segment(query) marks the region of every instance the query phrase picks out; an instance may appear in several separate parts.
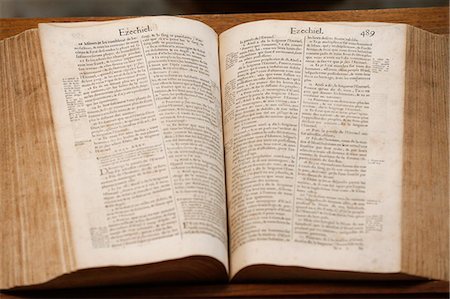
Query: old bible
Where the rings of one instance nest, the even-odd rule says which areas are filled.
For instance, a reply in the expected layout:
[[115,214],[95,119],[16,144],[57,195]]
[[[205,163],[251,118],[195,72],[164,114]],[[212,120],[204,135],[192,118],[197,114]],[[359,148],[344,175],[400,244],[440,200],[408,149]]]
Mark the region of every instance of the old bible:
[[448,187],[448,38],[402,24],[370,23],[327,23],[271,20],[245,23],[218,34],[201,22],[175,17],[149,17],[105,22],[49,23],[0,42],[1,93],[0,98],[0,155],[3,161],[0,173],[0,212],[1,218],[0,289],[87,286],[105,284],[174,281],[247,281],[317,279],[448,279],[449,196]]

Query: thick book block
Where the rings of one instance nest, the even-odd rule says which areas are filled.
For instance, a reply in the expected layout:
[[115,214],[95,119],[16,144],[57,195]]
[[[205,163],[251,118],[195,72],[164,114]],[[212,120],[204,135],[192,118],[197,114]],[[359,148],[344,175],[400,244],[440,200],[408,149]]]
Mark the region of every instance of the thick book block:
[[151,17],[101,23],[47,24],[0,42],[2,134],[0,152],[5,162],[0,172],[2,235],[0,288],[55,288],[127,283],[180,281],[259,281],[319,279],[448,279],[448,39],[407,25],[379,23],[330,23],[287,21],[265,21],[239,25],[219,35],[200,22],[170,17]]

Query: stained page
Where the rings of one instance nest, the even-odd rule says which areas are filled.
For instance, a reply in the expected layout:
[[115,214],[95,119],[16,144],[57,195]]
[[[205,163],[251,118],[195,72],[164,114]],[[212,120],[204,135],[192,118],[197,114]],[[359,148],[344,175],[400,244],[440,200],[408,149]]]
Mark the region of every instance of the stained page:
[[396,272],[400,270],[400,226],[405,40],[405,25],[367,23],[337,24],[292,21],[261,21],[237,26],[220,35],[223,107],[231,265],[231,276],[247,265],[262,264],[298,266],[320,269],[374,272]]
[[214,256],[228,268],[224,172],[217,35],[211,28],[199,22],[175,17],[149,17],[99,23],[43,24],[39,27],[67,198],[78,267],[137,264],[154,262],[194,255]]

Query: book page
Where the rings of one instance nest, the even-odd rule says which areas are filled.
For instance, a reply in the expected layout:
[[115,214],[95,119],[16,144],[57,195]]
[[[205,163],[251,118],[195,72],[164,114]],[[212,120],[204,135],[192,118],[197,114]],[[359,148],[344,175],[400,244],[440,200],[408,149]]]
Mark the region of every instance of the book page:
[[402,228],[402,272],[431,279],[449,281],[449,235],[449,206],[450,202],[449,187],[450,180],[449,163],[449,106],[449,34],[435,34],[408,25],[407,32],[406,53],[404,125],[403,177]]
[[[64,273],[73,271],[75,263],[73,256],[72,244],[58,158],[58,154],[47,88],[45,81],[45,74],[37,29],[31,29],[20,34],[0,41],[0,84],[2,91],[0,98],[0,125],[2,129],[0,151],[1,162],[0,175],[0,245],[0,290],[7,289],[19,286],[42,283]],[[0,291],[0,297],[4,298],[7,295]]]
[[78,268],[149,263],[195,255],[213,256],[228,268],[225,189],[217,35],[211,28],[199,22],[175,17],[150,17],[98,23],[43,24],[39,27],[66,192]]
[[261,21],[237,26],[220,35],[220,47],[223,113],[231,263],[231,276],[246,266],[258,264],[297,266],[320,269],[373,272],[396,272],[400,270],[400,222],[403,119],[405,25],[365,23],[338,24],[292,21]]

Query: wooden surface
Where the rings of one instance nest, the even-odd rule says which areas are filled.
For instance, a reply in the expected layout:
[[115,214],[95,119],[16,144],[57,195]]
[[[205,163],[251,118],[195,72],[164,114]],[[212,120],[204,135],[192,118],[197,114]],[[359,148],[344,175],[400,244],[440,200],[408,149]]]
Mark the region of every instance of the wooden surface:
[[[444,281],[396,282],[356,282],[303,282],[288,284],[272,284],[268,283],[256,284],[187,285],[169,286],[116,286],[103,288],[70,290],[55,290],[47,292],[21,293],[6,293],[0,294],[1,298],[30,297],[57,297],[98,297],[109,298],[113,297],[140,298],[173,296],[178,297],[275,297],[333,297],[357,298],[366,297],[389,297],[448,298],[449,283]],[[203,15],[193,15],[184,17],[198,20],[208,24],[219,33],[235,25],[245,22],[263,19],[291,19],[317,21],[375,21],[405,23],[439,34],[448,34],[449,30],[448,21],[448,8],[426,8],[350,11],[275,13],[253,14]],[[89,18],[26,19],[0,19],[0,40],[37,26],[40,22],[57,22],[106,20],[115,18],[100,18],[93,17]]]
[[335,298],[359,298],[366,297],[375,298],[379,297],[388,298],[396,297],[411,298],[448,298],[448,282],[437,281],[417,282],[345,282],[313,282],[270,284],[229,284],[162,286],[117,286],[86,289],[56,290],[41,292],[13,293],[0,294],[2,299],[9,299],[25,297],[30,298],[147,298],[156,297],[215,298],[220,297],[224,298],[231,297],[280,297]]
[[[350,21],[373,21],[399,23],[406,23],[435,33],[444,34],[449,34],[449,20],[448,7],[440,7],[438,8],[414,8],[400,9],[368,10],[352,11],[306,12],[270,13],[246,14],[234,14],[192,15],[186,15],[185,17],[198,20],[207,24],[213,28],[216,32],[220,33],[231,27],[244,22],[266,19],[290,19],[314,21],[327,21],[331,22]],[[82,18],[43,18],[21,19],[0,19],[0,39],[12,36],[30,28],[36,28],[38,23],[49,22],[99,21],[118,19],[118,17],[84,17]]]

